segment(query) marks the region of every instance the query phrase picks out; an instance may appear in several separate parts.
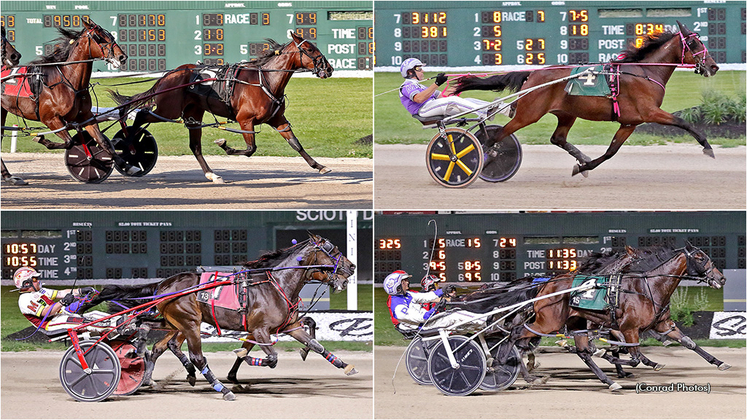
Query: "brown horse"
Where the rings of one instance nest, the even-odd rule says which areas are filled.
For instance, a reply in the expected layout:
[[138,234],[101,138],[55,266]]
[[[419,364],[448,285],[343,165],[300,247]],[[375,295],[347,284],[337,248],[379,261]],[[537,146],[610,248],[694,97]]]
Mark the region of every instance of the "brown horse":
[[190,148],[208,179],[216,183],[223,183],[222,178],[213,172],[204,159],[201,149],[202,119],[205,112],[235,120],[240,124],[241,130],[233,130],[243,135],[247,148],[239,151],[229,147],[223,138],[215,142],[230,155],[242,154],[248,157],[253,155],[257,149],[255,145],[255,127],[265,123],[277,130],[311,167],[323,174],[331,171],[309,156],[291,130],[291,126],[285,117],[285,89],[295,70],[308,69],[321,79],[330,77],[334,69],[314,44],[291,33],[292,40],[282,46],[272,40],[268,40],[271,46],[261,57],[248,63],[231,66],[226,74],[213,82],[217,87],[225,82],[227,86],[224,93],[227,97],[212,93],[203,93],[192,84],[202,70],[218,72],[219,68],[209,68],[189,64],[181,66],[165,75],[149,91],[129,97],[112,92],[112,96],[119,105],[130,103],[122,112],[136,107],[155,106],[155,110],[145,109],[138,112],[134,122],[131,137],[139,134],[138,128],[147,123],[176,120],[181,117],[189,131]]
[[20,63],[21,55],[14,47],[6,37],[6,31],[3,25],[1,29],[2,39],[2,55],[1,60],[3,69],[17,66]]
[[[335,366],[344,369],[348,375],[356,371],[327,351],[301,327],[297,311],[300,300],[299,294],[305,283],[312,280],[331,284],[338,293],[346,287],[348,277],[353,274],[355,267],[329,240],[311,234],[309,239],[287,248],[263,255],[256,261],[247,264],[246,311],[227,310],[198,301],[194,292],[158,303],[157,308],[163,318],[163,326],[170,331],[165,338],[155,344],[150,355],[146,354],[146,370],[144,383],[150,383],[155,362],[167,348],[176,349],[186,339],[190,358],[182,361],[189,371],[192,365],[202,373],[216,391],[222,392],[225,400],[233,400],[235,395],[217,379],[208,366],[201,348],[200,324],[204,322],[226,329],[249,332],[249,340],[254,340],[267,355],[266,359],[254,359],[244,353],[238,355],[250,365],[275,367],[277,363],[277,354],[273,348],[272,334],[285,333],[321,354]],[[199,285],[201,275],[194,273],[181,273],[155,284],[132,288],[117,286],[108,286],[100,294],[96,301],[158,296],[182,292]]]
[[[2,98],[2,123],[4,127],[8,111],[27,120],[40,121],[52,130],[65,142],[56,143],[46,139],[41,135],[33,139],[49,149],[70,149],[73,145],[73,139],[67,130],[83,127],[99,145],[111,155],[115,162],[129,174],[138,173],[140,169],[127,164],[122,158],[117,155],[112,145],[101,132],[91,111],[92,101],[89,91],[93,62],[101,58],[117,68],[127,60],[127,56],[117,44],[110,33],[90,20],[82,19],[84,28],[78,33],[59,27],[61,46],[51,53],[31,62],[28,68],[29,76],[18,79],[18,84],[26,81],[30,84],[33,96],[6,95],[4,82]],[[3,162],[3,179],[10,176]]]
[[[638,344],[640,333],[661,323],[668,314],[671,296],[682,278],[695,279],[705,282],[713,288],[720,288],[726,280],[707,255],[701,250],[688,244],[682,249],[667,249],[663,248],[629,264],[630,272],[623,276],[620,285],[619,305],[611,311],[598,311],[582,309],[570,306],[570,294],[566,293],[536,301],[534,307],[536,317],[533,323],[516,327],[511,333],[511,342],[516,344],[518,348],[526,348],[529,341],[540,335],[559,331],[565,326],[578,329],[585,328],[587,322],[621,331],[627,343]],[[606,383],[611,390],[621,389],[619,385],[608,378],[594,362],[591,357],[594,349],[589,345],[588,336],[578,335],[576,339],[577,353],[602,382]],[[539,288],[537,298],[553,293],[570,289],[574,275],[569,274],[556,277]],[[636,347],[629,348],[632,359],[640,360],[640,350]],[[529,374],[522,364],[522,374],[529,383],[537,379]]]
[[[692,125],[660,108],[665,92],[665,86],[677,65],[694,64],[697,72],[707,77],[713,76],[719,68],[696,33],[690,31],[685,25],[678,22],[680,33],[665,33],[648,36],[639,49],[631,45],[620,60],[610,63],[615,69],[619,64],[619,87],[616,102],[607,97],[571,96],[565,90],[565,83],[556,83],[537,89],[522,96],[515,102],[515,117],[493,137],[487,147],[504,139],[519,129],[536,122],[548,112],[557,116],[558,124],[550,140],[552,144],[561,147],[578,160],[579,164],[574,166],[573,175],[593,169],[614,155],[639,124],[646,123],[656,123],[680,127],[690,133],[704,147],[703,153],[714,158],[713,151],[705,136],[695,130]],[[512,72],[486,78],[466,77],[459,80],[456,93],[468,90],[527,90],[539,85],[568,77],[571,73],[571,67],[563,66],[523,72]],[[577,118],[595,121],[618,121],[620,126],[606,152],[601,156],[592,160],[567,141],[567,134]]]

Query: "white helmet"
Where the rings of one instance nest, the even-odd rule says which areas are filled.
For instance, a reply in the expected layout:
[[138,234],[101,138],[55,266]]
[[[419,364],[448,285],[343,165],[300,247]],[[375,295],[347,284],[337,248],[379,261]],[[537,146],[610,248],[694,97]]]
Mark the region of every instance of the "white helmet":
[[403,270],[397,270],[392,273],[386,277],[383,284],[386,292],[390,295],[396,295],[400,293],[405,293],[406,291],[401,288],[402,281],[412,277]]
[[415,58],[407,58],[401,65],[400,70],[402,77],[406,78],[408,74],[408,71],[413,68],[419,66],[424,66],[424,65],[419,59]]
[[34,268],[26,267],[22,267],[15,271],[14,278],[14,282],[17,288],[22,289],[26,288],[31,287],[32,282],[34,277],[38,277],[41,275]]

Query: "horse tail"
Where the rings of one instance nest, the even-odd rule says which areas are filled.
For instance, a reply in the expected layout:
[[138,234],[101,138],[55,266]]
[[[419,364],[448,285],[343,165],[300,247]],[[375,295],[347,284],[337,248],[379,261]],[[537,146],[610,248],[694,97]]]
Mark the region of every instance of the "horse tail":
[[516,71],[484,78],[480,78],[475,76],[467,76],[460,78],[456,86],[456,93],[460,93],[469,90],[492,90],[497,92],[505,90],[518,91],[531,74],[529,71]]
[[143,298],[153,296],[160,282],[157,282],[134,286],[128,286],[112,284],[104,286],[100,292],[92,298],[90,302],[85,303],[79,311],[81,313],[103,302],[110,302],[115,301],[127,308],[148,302]]
[[115,90],[107,89],[110,96],[119,106],[122,106],[121,113],[126,114],[132,109],[142,107],[150,103],[154,99],[160,80],[158,81],[150,89],[144,92],[130,96],[124,95]]

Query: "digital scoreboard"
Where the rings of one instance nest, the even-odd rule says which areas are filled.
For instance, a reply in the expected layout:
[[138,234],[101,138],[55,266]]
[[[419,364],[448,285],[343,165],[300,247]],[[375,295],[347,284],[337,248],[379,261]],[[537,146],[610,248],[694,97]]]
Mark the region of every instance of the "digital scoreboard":
[[[397,215],[380,214],[375,216],[374,257],[375,282],[381,282],[391,272],[402,269],[414,276],[414,286],[430,267],[430,273],[452,283],[507,281],[527,276],[542,277],[571,271],[577,268],[580,260],[594,252],[623,250],[626,244],[637,248],[661,245],[685,246],[685,240],[700,248],[709,255],[720,270],[745,268],[745,212],[594,212],[590,213],[528,213]],[[436,220],[438,232],[434,239],[434,227],[430,220]]]
[[414,57],[433,67],[523,65],[555,65],[608,62],[630,44],[640,45],[646,35],[667,31],[678,32],[677,19],[699,35],[717,63],[745,63],[745,2],[731,1],[593,1],[505,1],[501,2],[445,1],[413,2],[375,1],[376,40],[375,66],[398,68],[404,59]]
[[[189,63],[200,61],[205,64],[218,65],[252,59],[270,46],[264,39],[269,38],[282,44],[289,40],[288,31],[292,31],[316,44],[336,70],[371,70],[373,66],[373,3],[369,1],[304,1],[282,2],[259,1],[243,2],[219,1],[72,1],[4,0],[2,4],[2,22],[8,39],[23,56],[23,63],[54,50],[59,27],[72,30],[82,29],[82,21],[90,19],[111,32],[128,57],[128,62],[118,71],[141,72],[165,71]],[[100,71],[114,71],[101,61],[95,68]]]
[[[163,278],[201,266],[239,266],[244,262],[256,259],[261,253],[290,246],[293,239],[301,241],[308,238],[307,231],[327,237],[344,252],[346,248],[346,211],[226,212],[219,213],[150,211],[146,212],[36,212],[2,211],[2,280],[11,280],[15,270],[23,266],[33,267],[42,274],[42,281],[51,285],[60,280],[102,280]],[[358,279],[372,279],[372,212],[358,212]]]

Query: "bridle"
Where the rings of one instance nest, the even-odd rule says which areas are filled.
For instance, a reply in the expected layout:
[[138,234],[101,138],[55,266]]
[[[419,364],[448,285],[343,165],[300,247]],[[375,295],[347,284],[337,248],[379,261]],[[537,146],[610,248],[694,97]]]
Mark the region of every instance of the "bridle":
[[317,250],[323,252],[328,258],[334,262],[332,266],[332,270],[331,274],[327,273],[328,278],[334,278],[340,268],[340,263],[343,257],[341,251],[337,251],[336,255],[331,254],[334,252],[335,248],[334,244],[330,243],[329,241],[323,240],[317,243],[313,238],[309,238],[310,241],[314,246]]
[[[111,45],[116,43],[116,42],[109,32],[100,27],[99,25],[92,22],[88,22],[93,26],[86,30],[85,36],[87,37],[98,46],[101,50],[104,60],[111,64],[113,64],[120,61],[114,57],[114,47]],[[91,51],[91,44],[89,41],[89,56],[92,56]]]
[[692,251],[685,248],[681,250],[686,254],[686,262],[687,266],[686,270],[687,274],[687,279],[710,284],[711,280],[711,275],[715,267],[712,260],[708,258],[706,263],[701,265],[694,258],[696,254],[704,252],[698,248],[693,248]]
[[705,64],[706,57],[708,56],[708,51],[706,45],[700,42],[703,48],[700,52],[694,52],[693,48],[689,44],[690,38],[694,38],[700,41],[698,34],[693,32],[692,32],[685,37],[680,30],[678,33],[682,44],[681,65],[685,65],[685,55],[688,50],[696,61],[695,68],[695,74],[704,74],[706,65]]
[[309,42],[305,39],[298,43],[293,41],[299,53],[299,61],[303,64],[303,56],[307,56],[311,60],[313,64],[312,74],[317,76],[322,70],[321,66],[323,65],[326,60],[324,56],[320,51],[316,56],[312,56],[309,52],[302,48],[301,47],[303,44]]

